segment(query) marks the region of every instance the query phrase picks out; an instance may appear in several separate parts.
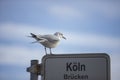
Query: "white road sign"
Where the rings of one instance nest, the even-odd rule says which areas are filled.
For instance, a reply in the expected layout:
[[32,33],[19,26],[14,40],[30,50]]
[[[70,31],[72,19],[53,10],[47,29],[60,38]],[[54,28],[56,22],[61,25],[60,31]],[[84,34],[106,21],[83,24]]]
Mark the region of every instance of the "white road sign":
[[42,60],[42,64],[43,65],[42,67],[43,69],[42,74],[43,72],[42,76],[42,80],[110,80],[110,59],[108,55],[106,54],[99,54],[95,53],[97,54],[70,54],[52,55],[48,55],[44,56]]

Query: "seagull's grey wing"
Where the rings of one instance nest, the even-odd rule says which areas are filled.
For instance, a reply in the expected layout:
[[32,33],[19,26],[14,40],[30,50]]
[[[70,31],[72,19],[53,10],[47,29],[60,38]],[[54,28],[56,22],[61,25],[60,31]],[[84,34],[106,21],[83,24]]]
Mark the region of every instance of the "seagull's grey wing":
[[55,36],[53,35],[45,35],[40,38],[45,38],[46,39],[50,42],[54,43],[55,42],[60,40]]
[[43,42],[47,41],[47,39],[43,38],[42,35],[34,35],[36,36],[31,36],[37,40],[37,41],[31,43]]

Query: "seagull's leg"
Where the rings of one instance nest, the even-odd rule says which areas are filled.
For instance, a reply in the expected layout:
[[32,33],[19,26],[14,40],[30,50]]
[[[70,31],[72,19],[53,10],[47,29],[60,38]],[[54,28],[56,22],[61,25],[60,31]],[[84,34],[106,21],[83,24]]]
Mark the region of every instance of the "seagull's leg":
[[47,51],[45,46],[45,52],[47,56]]
[[50,50],[50,54],[52,54],[51,48],[49,48]]

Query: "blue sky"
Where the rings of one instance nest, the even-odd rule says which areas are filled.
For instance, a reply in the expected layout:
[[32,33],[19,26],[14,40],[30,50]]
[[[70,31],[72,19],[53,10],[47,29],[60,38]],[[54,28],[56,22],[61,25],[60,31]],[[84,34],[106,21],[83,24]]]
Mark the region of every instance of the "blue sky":
[[71,53],[107,53],[110,55],[111,59],[111,74],[112,80],[117,80],[120,78],[119,74],[120,68],[119,70],[120,65],[118,61],[119,61],[120,54],[120,1],[113,1],[115,0],[107,1],[98,1],[100,0],[93,1],[85,0],[87,1],[79,0],[62,0],[56,1],[24,0],[0,0],[0,80],[9,80],[7,79],[16,80],[25,80],[29,79],[29,73],[26,72],[26,67],[28,67],[30,63],[30,60],[35,59],[37,59],[41,61],[42,56],[44,56],[44,47],[39,44],[31,44],[29,43],[35,40],[27,37],[25,36],[28,36],[32,32],[36,34],[52,34],[56,32],[62,32],[67,39],[68,40],[61,40],[61,41],[58,47],[53,49],[53,53],[57,54],[64,53],[68,54]]

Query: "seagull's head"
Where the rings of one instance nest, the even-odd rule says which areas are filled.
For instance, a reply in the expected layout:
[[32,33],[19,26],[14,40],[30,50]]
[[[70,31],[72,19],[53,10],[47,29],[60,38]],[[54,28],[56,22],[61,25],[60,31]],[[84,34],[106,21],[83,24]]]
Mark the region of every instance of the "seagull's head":
[[55,34],[58,38],[59,36],[59,39],[64,38],[62,39],[66,39],[66,37],[64,37],[62,33],[58,32],[54,33],[54,36]]

